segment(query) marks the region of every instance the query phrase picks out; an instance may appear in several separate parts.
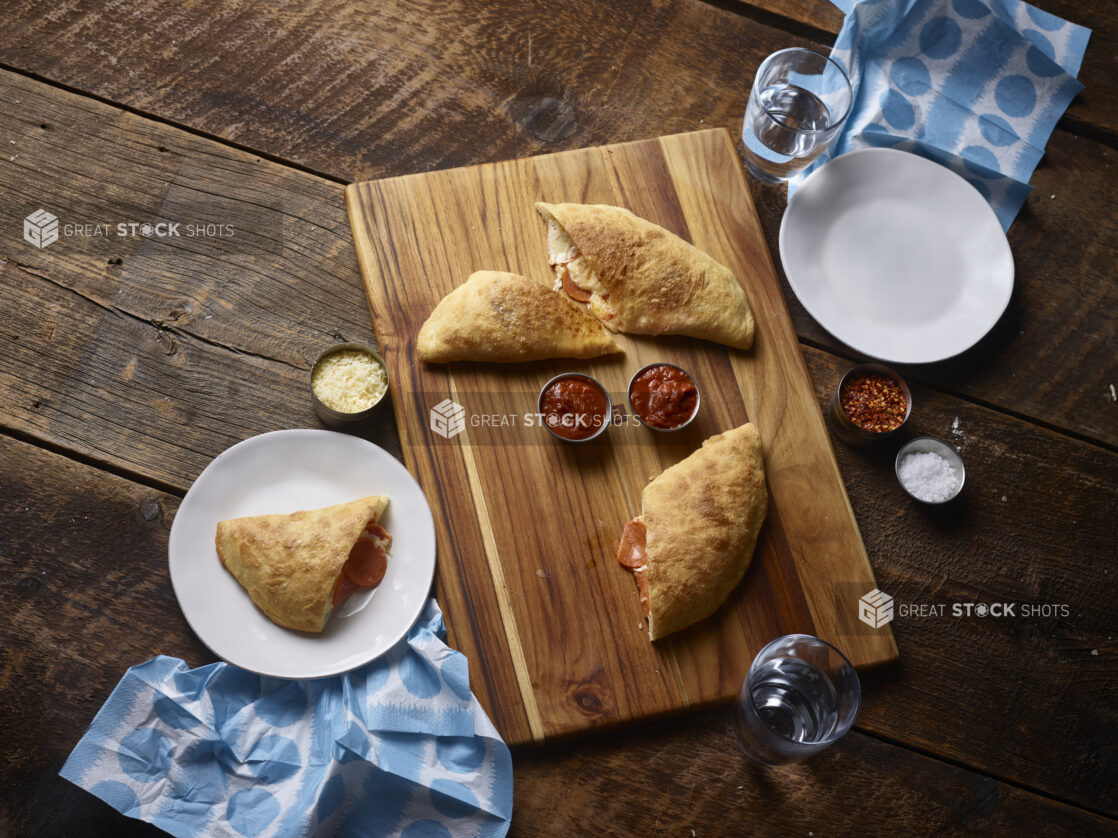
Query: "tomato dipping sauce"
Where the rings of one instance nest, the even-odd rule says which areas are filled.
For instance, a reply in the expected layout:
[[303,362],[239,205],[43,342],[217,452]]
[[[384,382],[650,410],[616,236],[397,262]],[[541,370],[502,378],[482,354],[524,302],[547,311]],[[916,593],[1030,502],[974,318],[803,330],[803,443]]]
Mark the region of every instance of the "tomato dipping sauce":
[[660,430],[676,430],[688,424],[697,413],[699,405],[699,392],[692,378],[682,369],[671,364],[660,363],[647,366],[636,373],[629,384],[628,397],[630,406],[641,422],[652,428]]
[[596,436],[604,430],[610,422],[611,402],[602,385],[588,376],[575,373],[567,373],[552,379],[542,388],[539,400],[539,411],[547,428],[557,436],[569,441],[586,441]]

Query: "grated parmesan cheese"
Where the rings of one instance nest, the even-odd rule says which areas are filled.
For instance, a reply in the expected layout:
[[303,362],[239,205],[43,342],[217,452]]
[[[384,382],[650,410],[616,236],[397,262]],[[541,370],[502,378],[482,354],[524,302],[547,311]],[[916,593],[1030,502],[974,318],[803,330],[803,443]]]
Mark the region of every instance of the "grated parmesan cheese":
[[374,357],[363,351],[355,349],[345,349],[334,352],[322,359],[313,372],[311,384],[313,392],[320,402],[330,409],[343,413],[356,413],[371,408],[382,398],[387,388],[387,375],[383,367]]

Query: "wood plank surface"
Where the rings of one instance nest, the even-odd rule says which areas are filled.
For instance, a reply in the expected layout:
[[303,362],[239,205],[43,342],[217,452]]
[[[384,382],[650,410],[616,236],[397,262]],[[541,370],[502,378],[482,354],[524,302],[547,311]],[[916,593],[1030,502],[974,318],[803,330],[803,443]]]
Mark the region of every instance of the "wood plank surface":
[[[252,246],[228,255],[184,251],[153,240],[131,250],[97,239],[35,249],[10,235],[0,243],[4,313],[0,320],[0,427],[23,438],[182,492],[230,439],[278,428],[317,424],[301,396],[308,360],[334,336],[367,340],[372,335],[339,187],[183,132],[13,74],[1,72],[0,136],[18,139],[17,162],[0,167],[4,193],[28,204],[44,194],[60,209],[92,201],[98,191],[142,209],[159,207],[168,181],[153,175],[169,154],[208,190],[221,189],[237,207],[234,217],[251,217]],[[1114,674],[1113,522],[1118,456],[943,391],[918,388],[912,429],[959,441],[952,428],[958,415],[969,477],[965,503],[934,516],[900,504],[885,450],[871,457],[836,443],[836,454],[880,585],[903,602],[929,598],[942,588],[961,601],[1050,599],[1080,605],[1071,618],[1057,625],[1021,621],[970,623],[960,636],[949,627],[893,622],[904,654],[901,663],[867,677],[864,723],[873,733],[1044,793],[1115,813],[1111,749],[1099,732],[1118,729],[1112,701]],[[1106,219],[1103,208],[1074,199],[1104,174],[1094,168],[1105,148],[1068,137],[1059,179],[1071,197],[1039,205],[1043,213],[1019,222],[1022,237],[1034,222],[1046,231],[1028,257],[1041,260],[1022,310],[1029,330],[1022,341],[1063,328],[1060,288],[1087,297],[1099,289],[1072,285],[1059,268],[1080,247],[1105,266],[1105,252],[1081,219]],[[1002,358],[1011,391],[1058,380],[1075,351],[1071,332],[1056,351],[1031,353],[1006,341],[1021,370]],[[20,509],[72,505],[84,484],[48,460],[37,472],[62,475],[39,495],[12,478],[0,500],[26,498]],[[128,653],[102,663],[101,692],[66,712],[73,742],[122,670],[147,654],[125,643]],[[69,747],[55,741],[54,764],[26,763],[44,785],[45,805],[68,811],[86,797],[53,775]],[[614,737],[616,766],[646,762],[656,749],[655,725]],[[826,351],[804,350],[822,404],[845,361]],[[0,532],[0,546],[25,543],[12,561],[23,568],[29,552],[54,547],[38,528],[19,542]],[[83,673],[44,668],[29,657],[30,679],[53,686],[82,680]],[[110,569],[130,553],[125,543],[102,537],[91,543]],[[298,196],[280,212],[253,215],[250,205],[274,193]],[[145,614],[146,602],[105,596],[95,608]],[[751,184],[766,229],[781,211],[765,190]],[[177,301],[192,301],[201,282],[208,288],[204,311],[174,317]],[[0,204],[0,228],[19,231],[23,214],[12,200]],[[85,612],[77,609],[57,631],[59,637],[82,637]],[[401,455],[390,415],[373,440]],[[638,796],[658,781],[644,774],[617,794]],[[1085,392],[1061,407],[1075,416],[1091,410]],[[277,229],[285,230],[285,258],[277,259],[269,244]],[[145,409],[141,420],[116,407],[156,402],[164,409]],[[999,400],[999,381],[987,381],[978,364],[970,373]],[[587,780],[556,771],[556,785],[573,787]],[[239,183],[215,187],[233,165]],[[671,824],[673,807],[648,810]],[[35,754],[32,739],[7,753]],[[138,356],[131,380],[126,376],[129,349]],[[1060,713],[1052,700],[1071,702],[1075,712]],[[4,803],[25,813],[22,794]],[[4,622],[4,646],[18,629]],[[30,462],[18,449],[14,468]],[[976,659],[987,677],[975,678]],[[173,338],[177,352],[161,350]],[[261,307],[243,314],[252,299]]]
[[505,159],[553,150],[656,136],[738,119],[744,111],[752,70],[787,35],[694,0],[650,4],[631,0],[603,5],[587,0],[570,0],[560,10],[545,0],[358,3],[351,0],[300,0],[286,4],[145,2],[111,10],[88,0],[55,15],[31,2],[7,0],[0,62],[220,138],[259,149],[341,179],[353,181]]
[[[735,695],[748,662],[770,638],[799,630],[835,642],[857,666],[892,661],[897,651],[887,630],[866,634],[845,630],[856,619],[858,598],[874,587],[872,575],[745,183],[729,134],[715,130],[495,164],[358,184],[346,192],[359,257],[383,354],[390,368],[391,390],[406,461],[445,521],[479,521],[478,537],[463,544],[439,526],[439,592],[483,584],[487,564],[496,607],[486,611],[475,601],[448,599],[447,620],[453,642],[487,674],[486,683],[517,683],[520,702],[482,700],[504,736],[512,742],[536,740],[728,699]],[[620,204],[686,238],[734,271],[747,290],[758,326],[754,346],[747,354],[690,339],[619,338],[627,354],[579,364],[562,360],[526,365],[418,365],[414,353],[417,331],[438,301],[477,269],[503,270],[548,280],[545,227],[533,208],[536,201]],[[688,454],[705,438],[749,421],[758,426],[764,447],[771,508],[752,574],[715,617],[662,643],[650,645],[630,576],[616,565],[613,546],[625,521],[640,513],[639,497],[648,479]],[[619,405],[634,370],[659,359],[688,369],[708,396],[702,416],[683,433],[666,437],[629,425],[611,428],[600,443],[574,447],[554,440],[544,427],[523,427],[543,383],[561,370],[580,369],[600,380]],[[447,397],[466,407],[470,428],[451,441],[429,428],[428,411]],[[477,416],[514,417],[513,427],[477,427]],[[448,473],[469,484],[469,493],[444,491]],[[491,649],[485,641],[503,630],[507,642]],[[837,595],[835,579],[852,586]]]
[[[166,542],[179,499],[0,434],[0,589],[7,607],[0,614],[0,714],[5,721],[0,767],[0,835],[153,836],[166,834],[151,825],[125,817],[56,773],[127,667],[158,654],[178,655],[194,667],[214,660],[190,632],[178,608],[166,570]],[[852,734],[816,761],[771,774],[747,765],[735,752],[728,711],[713,709],[549,748],[521,748],[514,751],[516,771],[513,835],[599,835],[666,834],[739,835],[746,821],[752,834],[846,833],[858,826],[862,834],[959,834],[968,829],[994,834],[1036,834],[1036,824],[1047,824],[1045,835],[1116,835],[1114,822],[861,734]],[[51,684],[50,701],[28,684]],[[868,810],[878,811],[881,820],[862,823]]]
[[[0,624],[0,716],[4,719],[0,756],[0,835],[124,834],[130,821],[56,774],[128,666],[161,654],[181,657],[193,666],[211,662],[214,658],[190,630],[180,610],[166,571],[167,538],[179,499],[0,434],[0,564],[4,607]],[[126,834],[163,835],[157,828],[146,826]]]
[[700,836],[859,836],[887,838],[898,836],[1108,836],[1118,834],[1118,822],[1052,801],[964,769],[924,757],[854,732],[811,761],[773,771],[746,763],[735,750],[731,712],[724,708],[643,725],[629,731],[609,732],[562,749],[539,752],[517,750],[518,798],[532,801],[530,806],[514,810],[511,835],[535,835],[540,822],[548,834],[630,838],[635,835]]
[[[1118,804],[1113,767],[1118,745],[1118,704],[1111,700],[1118,677],[1114,626],[1118,626],[1118,599],[1111,595],[1118,577],[1114,547],[1118,540],[1118,456],[917,385],[913,387],[914,410],[898,441],[866,450],[835,443],[836,454],[882,590],[895,597],[893,629],[902,653],[898,664],[863,675],[865,698],[857,727],[894,741],[904,742],[1115,816]],[[892,463],[904,439],[924,435],[945,439],[959,450],[968,473],[962,495],[948,507],[930,508],[906,498],[896,479]],[[848,364],[827,353],[804,350],[821,400],[829,396]],[[952,616],[952,608],[969,603],[1014,603],[1015,617]],[[901,614],[901,606],[939,606],[943,615]],[[1047,607],[1051,613],[1026,616],[1026,610]]]
[[[566,4],[559,15],[549,3],[354,3],[349,0],[301,0],[276,6],[228,0],[219,4],[131,4],[111,11],[92,0],[58,9],[28,0],[10,0],[5,7],[6,37],[0,44],[1,62],[345,181],[390,176],[714,127],[738,134],[754,72],[764,56],[785,46],[830,46],[820,30],[836,31],[839,19],[828,0],[768,0],[728,5],[739,13],[689,0],[650,4],[629,0],[605,7],[583,0]],[[1044,8],[1095,28],[1083,74],[1088,87],[1071,106],[1075,124],[1093,138],[1056,130],[1033,181],[1035,189],[1009,235],[1020,270],[1012,304],[991,335],[960,359],[905,372],[965,396],[1108,445],[1118,447],[1118,405],[1109,388],[1118,381],[1113,320],[1118,294],[1107,255],[1118,246],[1113,207],[1118,197],[1118,166],[1114,166],[1118,97],[1111,95],[1118,50],[1111,48],[1116,30],[1114,4],[1077,5],[1068,0],[1054,0]],[[774,256],[785,190],[750,184]],[[833,339],[790,299],[797,334],[840,354],[853,352]]]
[[[493,143],[492,160],[511,157],[520,131],[542,142],[575,138],[578,147],[693,128],[700,117],[720,125],[718,102],[748,92],[752,72],[765,55],[805,37],[829,50],[843,14],[828,0],[756,0],[719,6],[691,0],[650,3],[622,0],[606,7],[584,0],[570,0],[558,11],[547,2],[356,3],[351,0],[309,0],[272,6],[234,0],[211,4],[137,3],[118,8],[85,0],[57,14],[33,0],[6,0],[7,35],[0,47],[0,63],[256,148],[287,147],[276,153],[328,173],[339,164],[327,151],[341,143],[365,165],[352,179],[384,176],[384,161],[397,157],[405,172],[471,163],[469,139],[475,133]],[[1118,132],[1116,10],[1100,2],[1087,11],[1073,0],[1048,0],[1040,8],[1095,29],[1079,79],[1088,87],[1068,109],[1071,119],[1113,136]],[[694,122],[631,134],[632,123],[652,118],[677,119],[686,113]],[[438,136],[440,143],[414,143],[423,134]],[[741,61],[749,72],[736,77],[729,71]],[[793,32],[766,36],[776,26]]]
[[[320,350],[340,340],[371,340],[372,334],[339,186],[10,73],[1,73],[0,98],[13,108],[0,117],[13,161],[0,163],[0,228],[14,233],[0,241],[0,282],[8,305],[1,325],[0,388],[5,395],[5,425],[162,484],[184,489],[219,451],[253,434],[290,426],[318,426],[309,395],[309,367]],[[42,207],[59,217],[61,239],[41,250],[20,239],[24,217]],[[118,236],[117,223],[180,222],[179,237]],[[188,224],[230,225],[232,236],[187,237]],[[90,432],[99,423],[106,433]]]

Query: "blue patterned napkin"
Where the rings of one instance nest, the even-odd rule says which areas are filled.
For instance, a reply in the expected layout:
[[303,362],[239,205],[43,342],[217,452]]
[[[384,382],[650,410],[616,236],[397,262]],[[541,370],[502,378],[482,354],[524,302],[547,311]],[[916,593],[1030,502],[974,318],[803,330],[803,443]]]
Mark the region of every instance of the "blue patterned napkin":
[[443,838],[505,836],[512,810],[512,764],[509,750],[470,691],[465,657],[445,644],[445,627],[437,603],[432,598],[404,641],[377,660],[344,675],[300,682],[262,677],[222,662],[190,671],[182,660],[161,656],[129,669],[63,767],[60,774],[130,816],[151,822],[175,836],[376,836],[386,838]]
[[855,92],[851,115],[831,150],[789,183],[790,195],[805,176],[833,156],[865,146],[890,146],[912,151],[948,166],[968,180],[988,201],[1007,230],[1032,188],[1027,184],[1055,124],[1082,86],[1076,79],[1091,32],[1018,0],[832,0],[847,16],[830,56],[848,72]]

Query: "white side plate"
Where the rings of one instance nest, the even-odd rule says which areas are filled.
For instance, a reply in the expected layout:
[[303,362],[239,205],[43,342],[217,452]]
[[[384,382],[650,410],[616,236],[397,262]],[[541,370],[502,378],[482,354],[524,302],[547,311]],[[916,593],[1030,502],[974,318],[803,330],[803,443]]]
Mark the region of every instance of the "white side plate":
[[927,363],[949,358],[971,347],[995,325],[1009,303],[1014,279],[1013,259],[1006,237],[992,209],[974,187],[948,169],[914,154],[893,149],[871,148],[840,155],[812,173],[790,199],[779,232],[780,257],[791,288],[808,312],[835,337],[867,356],[895,363]]
[[[380,447],[359,438],[326,430],[281,430],[247,439],[223,452],[200,474],[184,499],[172,525],[169,542],[170,575],[177,598],[190,626],[209,648],[226,661],[259,674],[285,678],[318,678],[345,672],[379,656],[404,636],[425,605],[434,573],[436,552],[433,517],[422,490],[404,466]],[[244,516],[311,509],[379,494],[389,495],[390,502],[382,522],[393,538],[385,579],[374,590],[355,593],[331,617],[321,635],[283,629],[269,620],[221,563],[214,547],[217,521]]]

